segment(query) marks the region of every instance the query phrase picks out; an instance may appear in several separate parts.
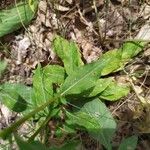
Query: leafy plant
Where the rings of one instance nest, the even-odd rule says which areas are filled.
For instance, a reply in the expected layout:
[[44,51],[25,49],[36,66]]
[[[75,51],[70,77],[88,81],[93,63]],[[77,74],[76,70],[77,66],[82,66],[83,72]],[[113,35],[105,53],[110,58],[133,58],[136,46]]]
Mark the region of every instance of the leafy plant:
[[[14,111],[22,113],[23,117],[14,123],[9,127],[0,132],[0,137],[6,139],[17,130],[20,125],[31,118],[41,120],[37,129],[33,135],[29,138],[29,142],[25,142],[15,135],[19,147],[23,150],[25,145],[29,149],[48,149],[37,142],[36,146],[34,139],[47,124],[51,118],[59,121],[57,128],[56,135],[54,136],[60,137],[65,134],[65,136],[75,134],[77,130],[87,131],[89,135],[101,143],[106,149],[111,150],[112,146],[111,141],[114,135],[116,128],[116,123],[111,114],[104,101],[115,101],[125,96],[129,93],[130,89],[128,85],[121,85],[111,77],[104,77],[104,76],[122,69],[129,60],[140,52],[146,43],[142,42],[128,42],[124,44],[122,48],[110,51],[106,53],[98,60],[89,64],[84,65],[81,59],[79,49],[74,42],[70,42],[57,35],[53,42],[53,48],[57,55],[61,58],[64,67],[56,65],[48,65],[42,68],[39,63],[38,68],[34,71],[33,82],[33,87],[28,87],[24,85],[6,83],[1,85],[0,100],[9,108]],[[49,149],[63,149],[63,147],[59,148],[54,146]],[[74,146],[70,149],[74,149],[78,144],[74,144]],[[62,116],[64,116],[65,121],[61,121]]]

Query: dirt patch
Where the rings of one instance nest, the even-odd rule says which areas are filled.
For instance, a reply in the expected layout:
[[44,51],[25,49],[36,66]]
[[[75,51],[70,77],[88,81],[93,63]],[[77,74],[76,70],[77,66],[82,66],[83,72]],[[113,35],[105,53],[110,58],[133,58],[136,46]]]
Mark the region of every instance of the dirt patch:
[[0,10],[8,7],[11,5],[14,5],[15,4],[15,0],[1,0],[0,6]]

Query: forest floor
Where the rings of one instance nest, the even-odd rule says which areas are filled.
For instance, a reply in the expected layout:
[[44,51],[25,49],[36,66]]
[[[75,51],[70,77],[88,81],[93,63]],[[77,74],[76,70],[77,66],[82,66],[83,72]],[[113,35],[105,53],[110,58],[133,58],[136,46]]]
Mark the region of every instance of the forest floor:
[[[80,48],[83,59],[85,63],[89,63],[99,58],[104,53],[110,50],[120,47],[124,42],[134,38],[139,32],[142,27],[147,24],[150,24],[150,4],[145,0],[112,0],[108,1],[102,0],[63,0],[53,3],[52,1],[44,0],[40,0],[36,17],[26,29],[23,28],[2,38],[0,42],[0,59],[8,61],[8,67],[0,83],[7,82],[5,81],[23,83],[27,85],[32,85],[32,79],[33,71],[39,62],[44,66],[48,64],[59,64],[61,63],[58,57],[52,52],[52,41],[54,36],[58,34],[66,38],[66,39],[75,41]],[[140,76],[134,80],[133,84],[139,94],[132,90],[129,95],[118,102],[115,102],[108,105],[113,115],[118,121],[118,127],[114,143],[119,143],[124,138],[134,134],[139,135],[138,150],[150,150],[150,107],[146,108],[142,106],[138,96],[141,96],[149,100],[150,100],[150,45],[147,45],[142,53],[132,61],[132,65],[127,65],[125,69],[131,74],[138,72],[143,72]],[[5,106],[0,105],[0,127],[1,129],[7,126],[14,121],[18,114],[10,112]],[[81,133],[81,137],[86,149],[101,149],[97,142],[88,137],[86,134]],[[7,8],[8,5],[14,4],[14,0],[7,0],[9,1],[1,0],[0,9]],[[113,76],[119,80],[124,80],[120,73],[117,73]]]

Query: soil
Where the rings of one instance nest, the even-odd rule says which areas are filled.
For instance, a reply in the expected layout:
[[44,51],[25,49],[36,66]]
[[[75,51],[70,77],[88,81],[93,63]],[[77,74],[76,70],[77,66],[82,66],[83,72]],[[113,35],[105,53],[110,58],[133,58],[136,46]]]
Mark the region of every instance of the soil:
[[14,5],[15,4],[15,0],[1,0],[0,6],[0,10],[8,7],[11,5]]
[[[8,81],[9,82],[19,82],[28,85],[32,85],[32,79],[33,71],[39,62],[44,66],[48,64],[62,64],[52,50],[51,41],[56,33],[76,42],[80,48],[84,62],[89,63],[99,58],[104,53],[112,49],[120,47],[124,41],[134,38],[142,27],[146,24],[150,23],[150,7],[147,3],[147,1],[133,0],[128,1],[126,0],[111,0],[108,4],[103,0],[96,0],[95,6],[93,6],[93,0],[78,1],[74,0],[59,1],[55,5],[63,7],[56,7],[52,2],[45,0],[40,0],[39,6],[36,18],[27,28],[29,32],[27,32],[22,29],[3,38],[3,42],[0,46],[0,58],[4,59],[8,62],[8,66],[7,70],[1,79],[1,83]],[[139,143],[137,149],[140,150],[149,150],[150,148],[149,142],[150,138],[149,134],[150,130],[149,108],[142,107],[136,94],[132,91],[127,97],[118,102],[113,103],[108,103],[108,106],[116,119],[118,124],[116,136],[113,141],[114,145],[118,145],[124,137],[128,137],[135,134],[139,134]],[[141,95],[146,98],[150,98],[150,70],[149,66],[150,62],[150,50],[149,45],[145,48],[145,52],[139,55],[132,63],[134,65],[129,65],[125,68],[131,73],[141,70],[146,73],[135,80],[133,84],[141,91]],[[80,136],[87,150],[88,149],[96,149],[103,150],[102,146],[101,146],[91,139],[87,134],[81,133]],[[18,117],[16,114],[12,113],[7,110],[7,117],[4,115],[0,123],[0,128],[2,129],[10,124]],[[3,0],[0,4],[0,10],[14,4],[14,0]],[[118,73],[114,75],[117,80],[124,80],[124,74]],[[0,105],[1,112],[5,114],[6,111],[6,106]],[[27,45],[27,48],[21,47],[20,44]]]

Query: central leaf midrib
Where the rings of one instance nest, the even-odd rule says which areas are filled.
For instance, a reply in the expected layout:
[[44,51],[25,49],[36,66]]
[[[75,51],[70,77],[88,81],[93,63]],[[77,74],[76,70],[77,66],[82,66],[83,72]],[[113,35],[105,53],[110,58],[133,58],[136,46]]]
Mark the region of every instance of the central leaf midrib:
[[[66,91],[67,92],[76,85],[82,80],[87,77],[87,76],[91,74],[98,68],[103,66],[104,65],[101,65],[106,63],[103,59],[103,61],[102,64],[98,65],[98,66],[93,69],[87,74],[82,78],[78,80],[78,81],[71,86],[62,93],[60,94],[61,96],[65,95]],[[109,62],[111,58],[110,57],[107,61]]]

